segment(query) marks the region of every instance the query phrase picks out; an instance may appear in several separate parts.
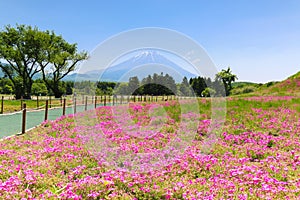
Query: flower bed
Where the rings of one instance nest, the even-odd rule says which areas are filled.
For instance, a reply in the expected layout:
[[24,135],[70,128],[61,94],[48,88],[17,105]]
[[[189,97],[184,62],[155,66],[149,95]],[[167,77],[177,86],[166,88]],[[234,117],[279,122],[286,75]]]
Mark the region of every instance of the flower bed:
[[[209,109],[202,111],[199,116],[192,116],[188,113],[179,115],[180,110],[175,102],[168,102],[163,105],[165,112],[166,120],[161,119],[151,120],[148,114],[151,104],[138,104],[132,105],[127,113],[134,125],[145,126],[151,124],[157,128],[155,134],[150,133],[141,137],[124,134],[124,123],[130,119],[115,118],[110,107],[99,107],[96,112],[88,112],[62,117],[54,121],[44,122],[42,126],[23,135],[9,138],[0,142],[0,197],[5,199],[174,199],[300,199],[300,127],[299,102],[285,101],[284,105],[275,103],[274,106],[263,106],[264,103],[273,103],[272,99],[261,103],[261,109],[256,103],[254,108],[251,103],[258,99],[249,99],[240,106],[239,100],[230,100],[228,106],[227,119],[222,129],[220,136],[208,153],[203,153],[202,146],[210,129]],[[187,132],[191,126],[196,125],[195,137],[180,154],[174,156],[169,162],[142,173],[125,167],[126,163],[115,165],[109,165],[106,158],[101,156],[99,150],[103,149],[99,140],[92,146],[87,140],[87,136],[91,137],[91,133],[98,133],[100,129],[108,142],[112,142],[116,146],[120,145],[122,152],[133,154],[148,152],[164,147],[175,136],[180,124],[184,124],[184,128]],[[194,117],[194,121],[184,121],[185,114]],[[94,119],[97,123],[91,122],[87,127],[88,119]],[[205,107],[204,103],[210,102],[200,102],[200,107]]]

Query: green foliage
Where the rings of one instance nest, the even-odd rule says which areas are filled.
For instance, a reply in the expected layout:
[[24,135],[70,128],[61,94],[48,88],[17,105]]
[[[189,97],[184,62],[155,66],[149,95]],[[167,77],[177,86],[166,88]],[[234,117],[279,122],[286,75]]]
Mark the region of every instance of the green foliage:
[[34,84],[33,82],[32,89],[32,94],[37,96],[41,95],[44,96],[48,94],[48,91],[46,86],[45,83],[35,82]]
[[155,73],[154,72],[153,76],[150,75],[142,80],[141,89],[139,92],[143,95],[173,95],[177,93],[177,88],[174,78],[167,74],[165,75],[162,73],[159,75]]
[[0,93],[3,94],[11,94],[15,91],[13,89],[13,84],[9,79],[5,78],[0,78]]
[[228,67],[227,70],[222,69],[222,71],[217,74],[216,77],[217,79],[222,81],[225,87],[226,95],[227,96],[229,95],[232,88],[232,83],[236,81],[237,80],[237,76],[231,73],[233,72],[231,71],[230,67]]
[[43,76],[44,81],[48,88],[50,88],[56,97],[60,97],[63,93],[62,93],[60,81],[64,77],[70,72],[74,71],[75,67],[78,62],[87,58],[87,54],[85,52],[77,53],[77,45],[67,43],[61,36],[57,36],[54,32],[46,31],[41,31],[36,27],[32,28],[31,26],[17,25],[15,28],[8,25],[0,33],[0,59],[4,60],[6,64],[0,63],[0,68],[3,72],[12,82],[15,89],[15,94],[17,99],[22,97],[31,99],[33,80],[35,75],[41,72]]
[[204,88],[206,89],[202,91],[201,95],[204,97],[208,97],[215,96],[216,92],[214,89],[207,87],[208,88]]
[[114,82],[97,82],[96,85],[96,94],[99,95],[112,95],[115,87],[116,87],[116,83]]
[[87,95],[95,95],[96,87],[97,86],[96,83],[89,81],[83,81],[79,82],[76,82],[74,86],[74,92],[78,95],[82,94]]
[[230,92],[230,94],[234,95],[245,94],[253,92],[257,90],[257,87],[250,85],[240,85],[240,86],[233,88]]
[[121,84],[117,87],[122,87],[117,89],[116,91],[119,95],[122,89],[122,94],[135,95],[169,95],[176,94],[177,92],[177,86],[174,79],[170,76],[167,74],[165,75],[162,73],[159,75],[155,73],[153,75],[149,75],[140,82],[137,76],[131,77],[130,76],[129,81],[127,85],[125,84]]
[[128,91],[128,83],[120,83],[118,84],[117,85],[115,90],[115,94],[121,95],[125,95],[129,94]]
[[130,77],[129,79],[127,92],[129,92],[129,94],[137,95],[140,94],[140,88],[139,90],[140,84],[140,82],[137,76],[133,76],[135,77]]
[[181,95],[186,96],[192,96],[193,94],[191,86],[190,86],[186,77],[184,77],[181,84],[180,83],[180,87],[179,90]]
[[51,89],[55,97],[58,98],[62,96],[65,92],[62,88],[61,81],[65,76],[76,69],[76,64],[81,61],[87,59],[87,53],[85,52],[77,53],[77,44],[70,44],[64,40],[61,36],[57,36],[54,32],[47,32],[44,39],[45,40],[44,45],[44,49],[45,53],[43,59],[38,61],[39,63],[43,77],[44,82],[46,83],[47,87]]
[[272,140],[270,140],[267,145],[267,147],[271,148],[274,144],[274,141]]
[[[41,58],[43,53],[42,49],[43,43],[43,32],[39,32],[37,28],[32,28],[31,26],[19,25],[15,28],[8,25],[0,33],[0,59],[6,60],[7,64],[0,64],[0,67],[5,75],[11,80],[14,86],[16,98],[20,98],[22,95],[25,98],[30,98],[31,94],[31,89],[33,82],[33,76],[41,71],[37,63],[40,58]],[[22,87],[22,90],[18,90],[18,88]]]
[[269,87],[275,84],[273,83],[275,82],[269,82],[265,84],[267,85],[265,86]]
[[211,83],[211,80],[209,79],[204,78],[199,76],[200,77],[192,78],[191,78],[189,82],[194,92],[197,96],[201,96],[202,91],[206,89],[205,88],[210,84],[207,83]]
[[252,86],[257,87],[263,85],[260,83],[246,82],[233,82],[232,85],[233,90],[235,88],[241,88],[247,86]]
[[14,91],[12,86],[10,85],[5,85],[4,87],[0,89],[2,94],[12,94],[13,92]]

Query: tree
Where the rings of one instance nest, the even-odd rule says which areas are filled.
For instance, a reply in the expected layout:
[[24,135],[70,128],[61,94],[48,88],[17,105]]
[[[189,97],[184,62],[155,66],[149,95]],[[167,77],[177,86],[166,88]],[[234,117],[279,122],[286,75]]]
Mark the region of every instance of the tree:
[[175,81],[172,76],[171,76],[167,74],[163,77],[164,83],[165,88],[166,86],[166,95],[175,95],[177,92],[177,87]]
[[185,96],[191,96],[192,94],[191,88],[188,82],[187,77],[184,77],[181,84],[180,83],[180,87],[179,89],[182,95]]
[[13,87],[13,85],[11,81],[7,78],[3,78],[5,77],[1,78],[0,79],[0,93],[3,94],[12,94],[14,92]]
[[129,79],[128,86],[128,90],[129,94],[135,95],[139,95],[141,93],[140,90],[140,84],[139,80],[137,76],[133,76],[135,77],[130,77]]
[[60,97],[62,94],[60,80],[75,69],[75,65],[80,61],[87,58],[87,53],[77,53],[77,45],[68,43],[60,36],[55,35],[54,31],[41,31],[36,27],[32,28],[31,26],[19,25],[15,28],[8,25],[4,30],[0,32],[0,59],[6,60],[5,64],[0,63],[0,67],[5,75],[12,81],[15,89],[15,95],[18,100],[22,96],[30,100],[33,81],[34,76],[41,72],[47,87],[51,89],[56,97]]
[[149,75],[145,78],[142,81],[142,86],[140,89],[142,90],[138,91],[142,94],[147,95],[169,95],[176,94],[177,90],[177,86],[173,77],[169,76],[168,74],[164,75],[162,73],[159,75],[155,73],[154,72],[153,77],[150,75]]
[[198,76],[200,77],[191,78],[190,81],[189,81],[192,88],[194,92],[197,96],[201,96],[202,91],[205,90],[206,86],[207,88],[206,80],[205,78]]
[[115,94],[122,95],[128,95],[128,84],[126,83],[121,83],[117,84],[115,91]]
[[99,95],[112,95],[114,91],[115,86],[116,88],[116,83],[114,82],[97,82],[96,85],[97,89],[96,87],[96,94]]
[[47,95],[48,91],[46,86],[45,83],[39,82],[34,82],[32,86],[32,94],[37,96],[41,95],[43,96]]
[[39,60],[39,63],[43,77],[44,82],[46,83],[47,87],[51,89],[55,97],[58,98],[62,96],[65,92],[61,84],[61,80],[67,75],[71,72],[75,70],[77,63],[83,60],[87,59],[87,53],[85,52],[77,53],[77,44],[70,44],[65,41],[61,36],[57,36],[54,32],[47,32],[45,40],[44,47],[45,53],[43,59]]
[[142,80],[142,86],[143,94],[151,94],[155,93],[154,88],[155,88],[155,84],[154,86],[153,81],[151,75],[148,75],[147,77]]
[[227,97],[229,95],[232,88],[232,82],[234,82],[238,79],[236,75],[232,74],[232,72],[229,66],[227,69],[228,70],[222,69],[221,72],[217,73],[216,78],[222,81],[224,85],[226,94]]
[[202,91],[201,95],[204,97],[208,97],[215,96],[216,92],[214,89],[207,87],[208,88],[204,88],[206,89]]
[[64,94],[68,95],[72,95],[73,94],[74,82],[72,81],[65,81],[67,82],[63,82],[65,83],[66,93]]
[[0,63],[0,67],[5,75],[12,81],[15,91],[15,95],[18,100],[22,96],[29,99],[31,98],[31,90],[33,82],[33,77],[42,70],[39,67],[37,62],[41,59],[43,52],[44,33],[39,31],[37,28],[32,28],[31,26],[19,25],[15,28],[8,25],[4,30],[0,32],[0,58],[6,61],[8,63]]
[[[80,82],[76,82],[74,86],[74,93],[76,93],[78,95],[94,95],[96,90],[97,84],[97,83],[89,81],[82,81]],[[61,88],[61,92],[62,91],[66,88]]]

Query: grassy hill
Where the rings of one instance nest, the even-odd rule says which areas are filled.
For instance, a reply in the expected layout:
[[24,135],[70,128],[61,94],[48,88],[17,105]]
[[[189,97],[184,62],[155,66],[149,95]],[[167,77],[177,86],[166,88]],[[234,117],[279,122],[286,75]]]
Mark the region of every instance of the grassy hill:
[[233,84],[233,89],[231,92],[232,95],[247,96],[266,96],[277,95],[282,96],[287,95],[300,96],[300,71],[295,74],[289,77],[285,80],[278,82],[270,82],[263,84],[259,83],[243,82],[238,82]]
[[291,76],[285,80],[277,83],[266,89],[261,91],[264,96],[264,94],[285,95],[295,95],[300,96],[300,70],[299,72]]

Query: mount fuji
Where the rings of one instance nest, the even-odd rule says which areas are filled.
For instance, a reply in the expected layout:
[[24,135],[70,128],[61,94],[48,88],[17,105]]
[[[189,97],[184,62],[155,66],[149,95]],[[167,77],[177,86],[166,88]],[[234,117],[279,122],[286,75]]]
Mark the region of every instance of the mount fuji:
[[101,81],[126,82],[128,81],[129,77],[136,76],[141,80],[149,75],[153,75],[154,73],[161,74],[168,74],[173,77],[176,82],[181,82],[184,76],[188,78],[194,77],[198,76],[186,70],[170,60],[160,53],[156,51],[150,50],[145,51],[140,51],[134,56],[122,62],[107,68],[98,70],[88,71],[82,74],[76,73],[66,76],[63,80],[74,80],[79,81],[83,80],[98,81],[101,74]]

